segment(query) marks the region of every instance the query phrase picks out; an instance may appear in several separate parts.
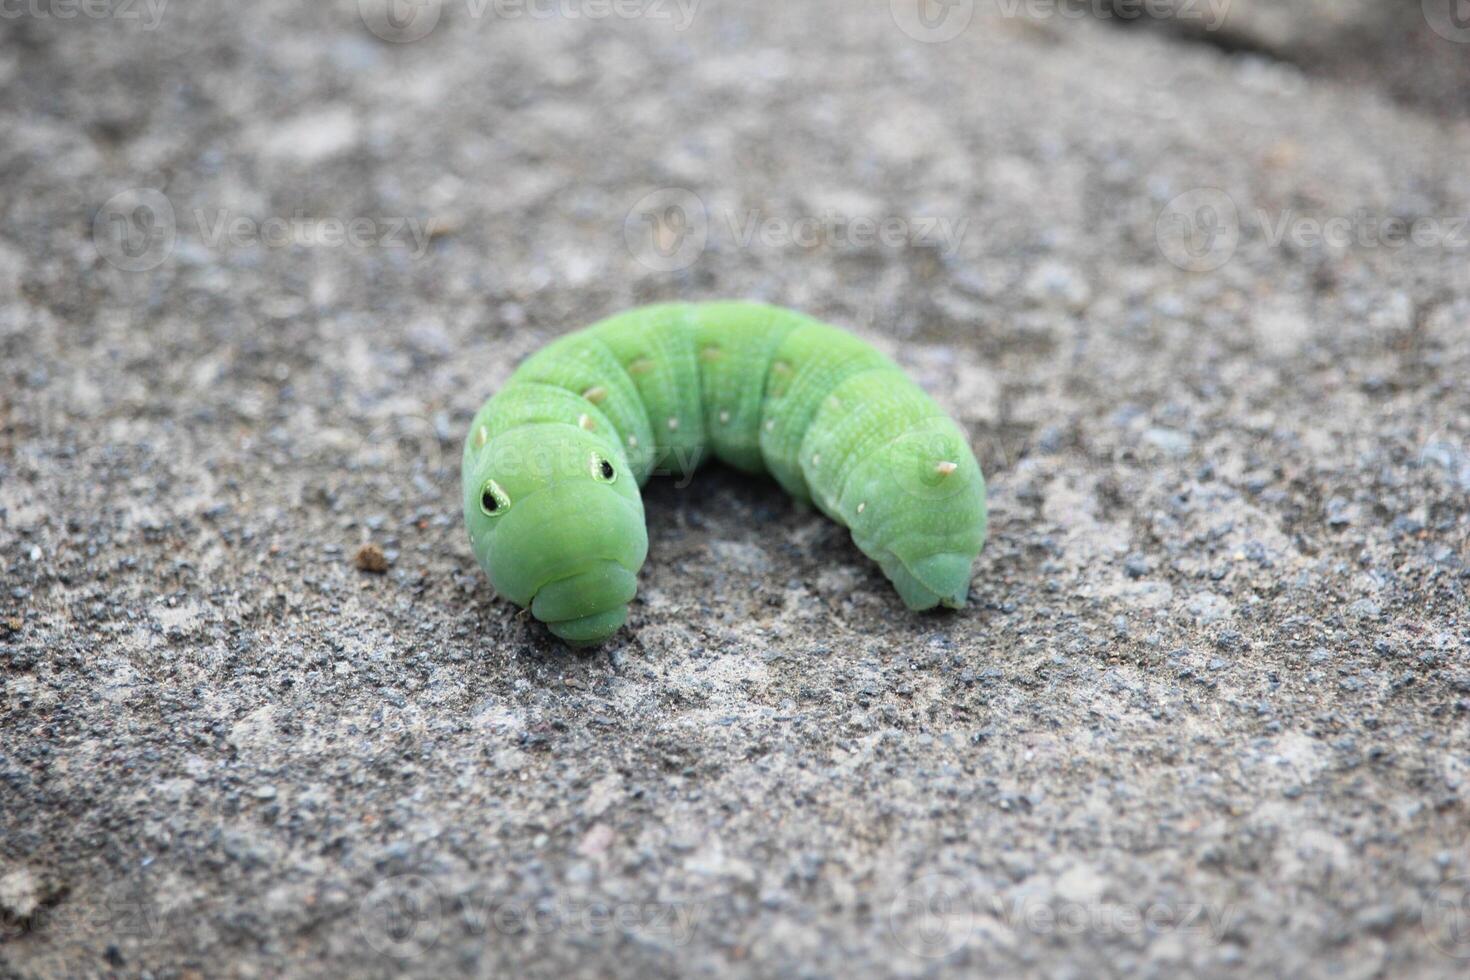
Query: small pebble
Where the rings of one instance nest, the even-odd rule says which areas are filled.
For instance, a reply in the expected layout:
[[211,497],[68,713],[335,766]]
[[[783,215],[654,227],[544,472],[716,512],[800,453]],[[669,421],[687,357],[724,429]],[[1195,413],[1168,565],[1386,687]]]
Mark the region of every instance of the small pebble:
[[388,570],[389,562],[381,547],[374,543],[366,543],[358,550],[354,558],[354,564],[360,570],[376,574],[383,574]]

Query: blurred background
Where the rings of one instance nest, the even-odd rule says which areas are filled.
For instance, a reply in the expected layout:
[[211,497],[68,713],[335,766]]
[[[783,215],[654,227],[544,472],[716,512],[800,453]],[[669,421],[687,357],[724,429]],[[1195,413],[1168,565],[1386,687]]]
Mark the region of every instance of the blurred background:
[[[65,975],[912,975],[941,973],[1450,975],[1469,958],[1467,562],[1469,555],[1470,8],[1460,0],[358,0],[232,4],[155,0],[2,0],[0,31],[0,974]],[[645,301],[720,297],[766,299],[849,328],[894,356],[966,426],[992,487],[992,535],[965,613],[911,618],[840,528],[793,507],[771,484],[719,470],[647,489],[652,551],[629,628],[609,650],[572,656],[490,594],[463,541],[455,472],[463,427],[521,358],[560,334]]]

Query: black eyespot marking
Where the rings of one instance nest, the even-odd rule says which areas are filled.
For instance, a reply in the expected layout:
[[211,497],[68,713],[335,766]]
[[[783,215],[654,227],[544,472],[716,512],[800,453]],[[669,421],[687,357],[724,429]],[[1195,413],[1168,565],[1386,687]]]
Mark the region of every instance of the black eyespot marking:
[[481,488],[479,503],[481,512],[487,517],[498,517],[510,508],[511,502],[509,497],[501,487],[492,479],[486,481]]
[[615,472],[611,464],[605,460],[603,460],[600,467],[600,471],[603,478],[611,481],[615,476]]
[[615,469],[611,463],[597,452],[592,452],[590,459],[590,472],[594,480],[605,483],[611,483],[615,481],[617,475]]

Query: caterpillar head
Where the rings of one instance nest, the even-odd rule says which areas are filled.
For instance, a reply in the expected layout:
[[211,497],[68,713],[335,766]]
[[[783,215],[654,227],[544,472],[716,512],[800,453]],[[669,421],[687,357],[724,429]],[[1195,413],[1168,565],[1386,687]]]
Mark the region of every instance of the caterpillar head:
[[498,593],[530,611],[556,635],[573,646],[603,641],[623,624],[636,589],[636,576],[647,554],[647,537],[640,492],[625,459],[604,440],[573,426],[554,424],[520,425],[494,437],[478,451],[467,451],[463,477],[465,513],[473,550]]

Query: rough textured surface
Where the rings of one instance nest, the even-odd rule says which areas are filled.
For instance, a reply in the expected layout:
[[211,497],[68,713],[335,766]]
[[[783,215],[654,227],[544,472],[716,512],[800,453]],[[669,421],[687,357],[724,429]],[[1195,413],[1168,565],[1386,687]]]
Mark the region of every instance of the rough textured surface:
[[[432,33],[410,44],[377,39],[352,3],[282,3],[166,5],[159,22],[24,13],[0,21],[0,769],[0,974],[575,976],[915,974],[1444,976],[1465,969],[1470,697],[1466,604],[1470,423],[1467,125],[1432,92],[1416,99],[1297,60],[1242,56],[1179,32],[989,10],[944,44],[911,38],[882,3],[700,4],[686,30],[659,18],[531,17],[524,8],[447,2]],[[967,425],[993,486],[992,536],[965,613],[912,617],[837,526],[793,508],[774,486],[716,470],[648,492],[652,547],[628,633],[608,650],[572,656],[490,596],[462,537],[455,487],[456,440],[481,398],[546,339],[639,301],[720,296],[767,298],[843,324],[892,352]],[[1322,245],[1302,223],[1340,217],[1373,227],[1417,220],[1421,235],[1393,247],[1378,234]],[[1327,50],[1302,16],[1272,28],[1272,51]],[[891,219],[903,234],[869,241],[853,221]],[[1462,65],[1469,49],[1440,38],[1435,65]],[[1424,39],[1418,3],[1402,3],[1405,34]],[[332,223],[357,220],[355,243],[330,245]]]

